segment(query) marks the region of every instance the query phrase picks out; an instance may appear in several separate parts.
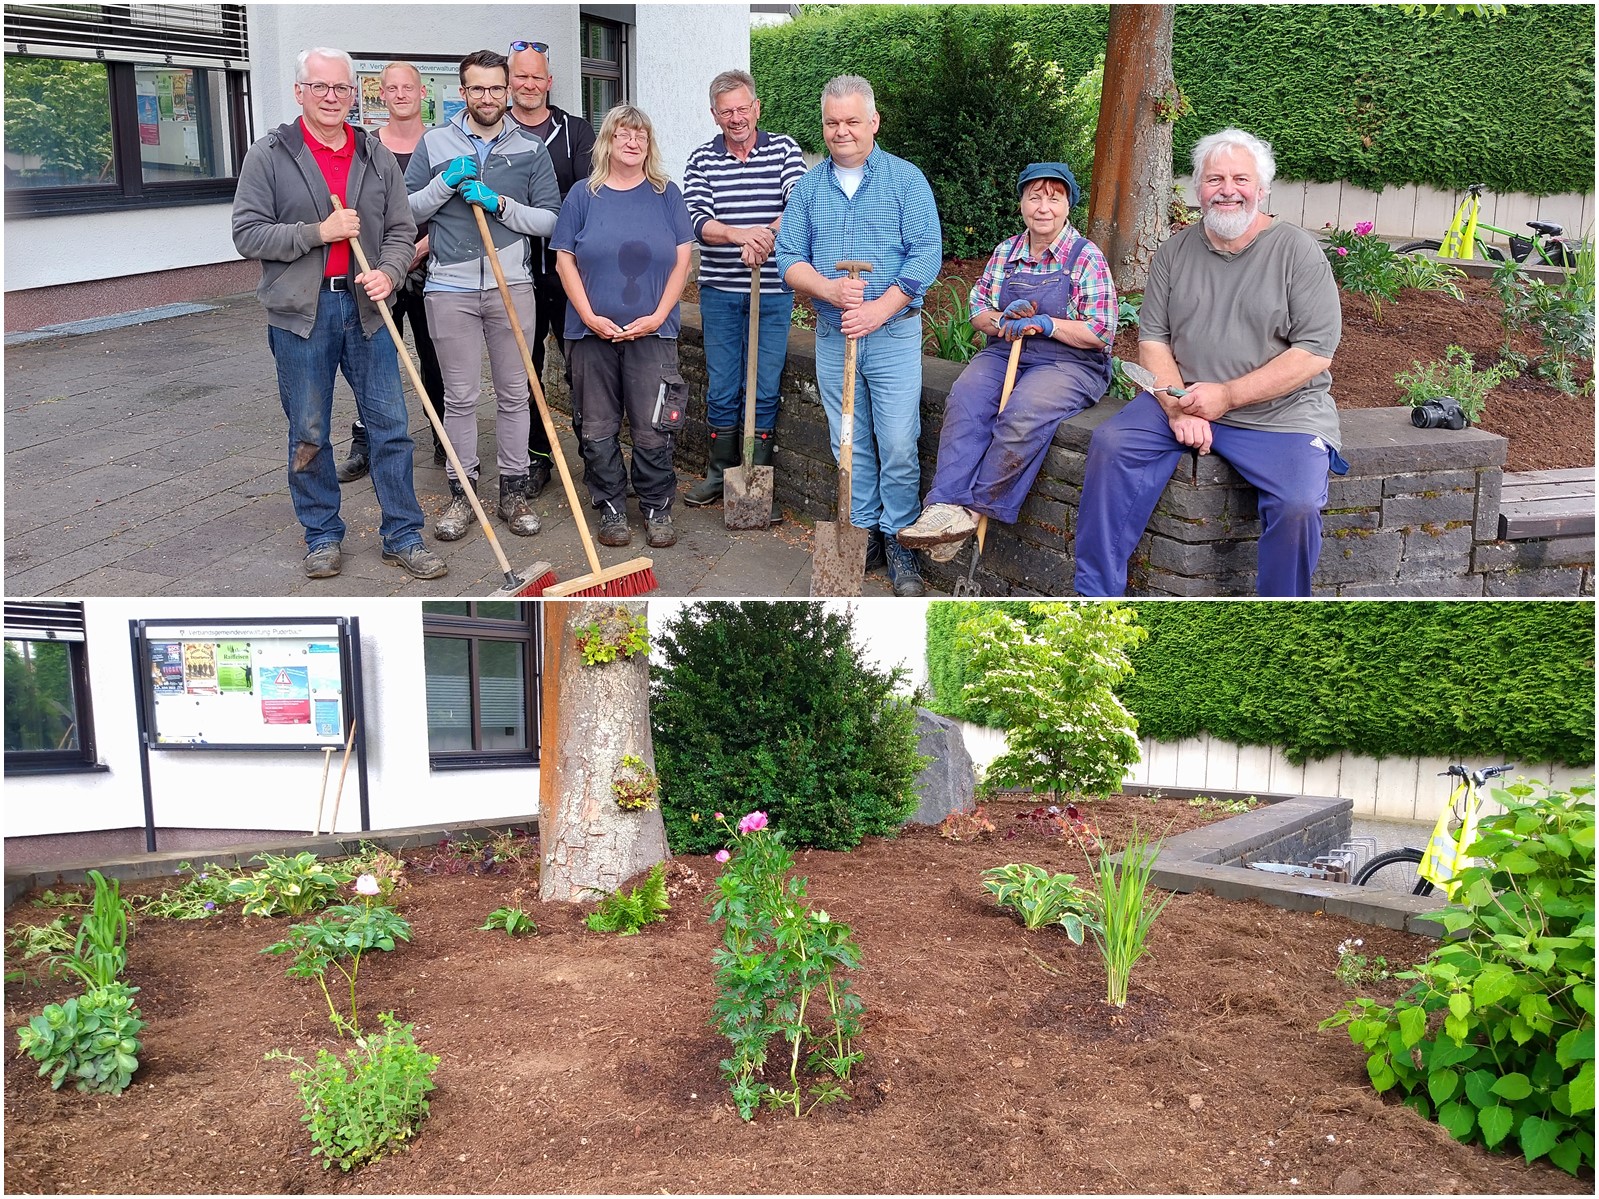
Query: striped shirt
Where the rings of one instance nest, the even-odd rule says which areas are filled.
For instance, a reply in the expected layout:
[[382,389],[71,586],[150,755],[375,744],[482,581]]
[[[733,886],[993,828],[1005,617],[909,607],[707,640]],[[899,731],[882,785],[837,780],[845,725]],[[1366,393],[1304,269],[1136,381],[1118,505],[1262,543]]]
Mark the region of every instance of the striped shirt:
[[[877,147],[867,159],[862,184],[850,199],[836,181],[831,157],[809,170],[792,191],[777,238],[775,256],[782,275],[799,262],[807,262],[825,278],[840,277],[835,263],[849,259],[872,262],[874,270],[865,276],[865,300],[877,299],[895,284],[911,299],[910,309],[920,308],[923,295],[942,266],[941,230],[933,194],[923,173],[912,164]],[[817,317],[833,328],[841,327],[841,311],[826,301],[816,300]]]
[[[1006,274],[1050,275],[1063,270],[1071,245],[1081,235],[1068,223],[1057,238],[1039,255],[1033,255],[1029,247],[1029,234],[1024,232],[999,244],[970,294],[969,309],[973,318],[982,311],[998,309],[1002,282]],[[1067,319],[1085,322],[1108,349],[1114,343],[1119,307],[1114,282],[1107,263],[1100,249],[1090,241],[1078,257],[1072,272],[1071,297]]]
[[[711,245],[703,239],[703,226],[712,220],[739,227],[774,224],[781,216],[791,190],[806,171],[799,145],[789,136],[758,131],[755,145],[743,162],[728,152],[723,134],[691,152],[683,177],[683,191],[696,237],[702,244],[698,281],[700,285],[723,290],[748,291],[751,269],[743,264],[739,245]],[[780,294],[785,288],[773,257],[762,265],[761,293]]]

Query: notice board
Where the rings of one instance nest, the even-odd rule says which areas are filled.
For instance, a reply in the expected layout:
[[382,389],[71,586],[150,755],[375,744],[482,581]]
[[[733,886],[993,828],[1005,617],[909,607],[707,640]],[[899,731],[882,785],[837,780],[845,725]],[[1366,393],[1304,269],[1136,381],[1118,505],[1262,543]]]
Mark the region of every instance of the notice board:
[[147,743],[153,749],[309,750],[344,746],[355,708],[353,668],[356,651],[348,617],[283,621],[271,618],[156,620],[134,622],[134,650]]

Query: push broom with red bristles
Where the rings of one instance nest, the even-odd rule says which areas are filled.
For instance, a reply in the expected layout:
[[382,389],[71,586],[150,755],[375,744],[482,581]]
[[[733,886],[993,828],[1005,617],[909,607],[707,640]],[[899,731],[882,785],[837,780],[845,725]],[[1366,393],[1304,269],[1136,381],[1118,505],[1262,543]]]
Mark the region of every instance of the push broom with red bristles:
[[486,252],[494,274],[513,334],[523,358],[533,396],[576,523],[591,573],[558,584],[552,571],[522,587],[516,594],[521,597],[538,596],[623,598],[647,593],[658,586],[651,559],[640,557],[609,567],[602,567],[542,389],[541,383],[524,336],[482,207],[472,205]]
[[[510,599],[539,592],[530,590],[555,582],[556,576],[547,562],[537,561],[521,574],[514,571],[501,547],[473,486],[426,391],[415,364],[409,354],[387,303],[378,302],[377,307],[388,329],[401,362],[441,445],[454,469],[476,518],[484,533],[503,575],[503,584],[487,598]],[[363,273],[372,269],[358,237],[351,237],[348,242]],[[331,195],[331,203],[336,210],[345,207],[337,195]]]

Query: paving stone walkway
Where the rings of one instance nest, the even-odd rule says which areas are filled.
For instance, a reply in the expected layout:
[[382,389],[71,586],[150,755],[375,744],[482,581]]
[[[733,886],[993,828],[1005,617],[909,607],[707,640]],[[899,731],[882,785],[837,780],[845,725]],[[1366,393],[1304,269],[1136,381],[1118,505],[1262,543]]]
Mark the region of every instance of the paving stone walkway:
[[[344,487],[342,514],[348,528],[341,576],[309,581],[300,569],[305,545],[286,487],[286,432],[263,315],[253,295],[230,297],[204,311],[48,339],[12,339],[5,352],[5,592],[8,597],[370,595],[483,596],[499,586],[503,577],[480,530],[450,545],[424,538],[451,566],[447,578],[416,581],[380,559],[379,511],[369,478]],[[661,597],[805,596],[810,588],[810,528],[791,519],[766,531],[728,532],[719,505],[696,510],[675,505],[680,542],[666,551],[644,549],[642,519],[630,500],[636,542],[630,550],[600,549],[602,565],[637,556],[653,557]],[[588,571],[570,508],[556,478],[535,504],[544,526],[539,535],[522,539],[495,528],[514,569],[545,559],[565,581]],[[445,505],[448,489],[444,470],[432,464],[432,436],[418,399],[407,390],[417,447],[414,487],[429,522]],[[354,398],[341,377],[334,401],[335,452],[343,458],[354,413]],[[487,387],[478,419],[485,471],[493,470],[494,397]],[[570,464],[580,466],[567,417],[555,414]],[[885,576],[874,573],[863,586],[867,596],[891,595]],[[479,492],[497,496],[497,475],[485,473]],[[698,480],[683,476],[680,490]]]

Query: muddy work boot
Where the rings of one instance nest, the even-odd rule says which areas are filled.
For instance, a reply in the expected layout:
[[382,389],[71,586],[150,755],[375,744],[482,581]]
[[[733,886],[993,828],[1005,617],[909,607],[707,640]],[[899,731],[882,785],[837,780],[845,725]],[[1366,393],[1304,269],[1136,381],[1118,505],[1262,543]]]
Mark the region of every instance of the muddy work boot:
[[397,551],[384,550],[382,557],[384,562],[399,566],[414,578],[426,580],[442,577],[448,573],[448,568],[444,561],[435,553],[420,543]]
[[370,469],[369,446],[366,429],[358,419],[352,426],[352,441],[346,459],[338,465],[336,473],[338,482],[342,484],[353,482],[367,475]]
[[502,476],[499,481],[499,498],[497,512],[512,533],[519,536],[532,536],[540,531],[540,519],[527,499],[528,476]]
[[714,427],[710,428],[707,473],[705,480],[691,488],[685,495],[683,502],[689,506],[698,507],[708,505],[722,498],[723,492],[723,480],[726,468],[739,465],[741,454],[736,427]]
[[600,519],[598,539],[601,544],[610,547],[624,547],[630,545],[632,536],[625,513],[607,505]]
[[925,588],[920,572],[920,565],[916,551],[907,548],[894,538],[886,538],[885,545],[888,572],[895,597],[919,597],[925,595]]
[[313,579],[327,578],[336,576],[340,573],[342,565],[341,543],[333,542],[318,547],[308,553],[304,560],[304,568],[306,576]]
[[644,514],[646,519],[647,543],[651,548],[665,548],[675,545],[677,541],[677,535],[669,508],[663,509],[645,509]]
[[538,498],[552,478],[552,459],[549,455],[535,454],[530,457],[530,469],[525,494],[530,501]]
[[[434,526],[434,534],[440,541],[452,541],[461,539],[474,523],[475,515],[462,485],[456,480],[449,480],[451,497],[447,506],[437,519]],[[477,480],[469,480],[469,484],[475,488]]]

